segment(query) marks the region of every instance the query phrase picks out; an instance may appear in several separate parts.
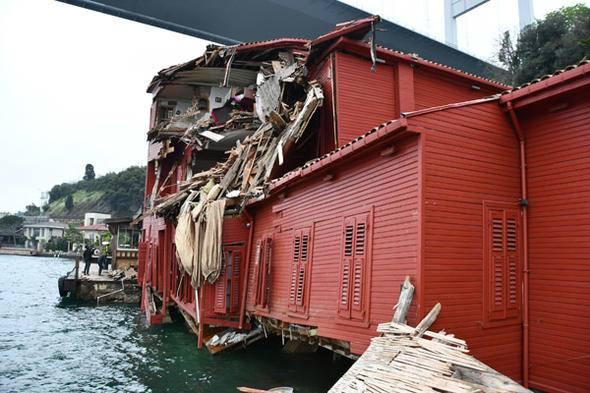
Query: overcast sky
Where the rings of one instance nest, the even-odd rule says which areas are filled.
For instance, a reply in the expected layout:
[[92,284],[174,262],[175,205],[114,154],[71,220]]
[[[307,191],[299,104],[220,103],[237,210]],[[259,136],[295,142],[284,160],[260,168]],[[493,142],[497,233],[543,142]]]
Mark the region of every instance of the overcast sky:
[[[0,0],[0,137],[2,149],[0,153],[0,212],[23,210],[28,203],[39,203],[41,192],[47,191],[55,184],[82,179],[85,164],[92,163],[98,175],[121,170],[132,165],[144,165],[146,154],[145,134],[147,130],[151,97],[145,91],[147,84],[159,69],[188,60],[201,54],[207,42],[191,37],[49,0]],[[441,0],[346,0],[353,4],[360,3],[367,11],[376,13],[441,40],[444,35]],[[498,31],[505,30],[506,19],[516,23],[514,10],[516,0],[493,0],[474,17],[459,22],[459,45],[483,58],[490,58]],[[535,17],[542,17],[548,10],[580,1],[556,0],[535,0]]]

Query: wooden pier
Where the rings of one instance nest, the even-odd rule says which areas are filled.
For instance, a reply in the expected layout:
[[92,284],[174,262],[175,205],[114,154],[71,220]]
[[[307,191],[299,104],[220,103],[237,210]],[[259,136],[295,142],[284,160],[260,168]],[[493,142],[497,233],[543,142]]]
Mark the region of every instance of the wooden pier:
[[114,302],[125,303],[134,303],[139,304],[141,291],[137,281],[137,274],[134,269],[120,270],[103,270],[101,275],[98,274],[99,270],[97,264],[91,264],[90,270],[88,275],[83,274],[80,261],[76,259],[74,268],[64,276],[60,277],[58,284],[60,296],[64,297],[68,296],[85,301],[95,301],[97,305]]

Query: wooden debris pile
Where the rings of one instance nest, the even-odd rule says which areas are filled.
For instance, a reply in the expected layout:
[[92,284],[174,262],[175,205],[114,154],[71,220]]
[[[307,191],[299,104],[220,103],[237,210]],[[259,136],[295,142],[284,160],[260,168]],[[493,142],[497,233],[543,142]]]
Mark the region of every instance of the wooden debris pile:
[[239,52],[239,46],[220,48],[208,48],[204,56],[194,61],[162,71],[152,83],[166,89],[165,83],[172,82],[175,86],[187,83],[193,93],[192,103],[185,99],[181,106],[175,101],[165,103],[161,122],[148,134],[148,139],[162,142],[159,157],[166,158],[162,151],[175,152],[175,144],[184,149],[183,143],[191,147],[192,161],[198,161],[200,152],[206,150],[217,158],[225,160],[204,171],[197,165],[199,172],[193,175],[191,166],[186,179],[176,183],[176,193],[161,196],[164,185],[168,184],[180,162],[177,156],[165,179],[160,179],[161,166],[156,162],[156,179],[144,216],[155,214],[177,224],[175,234],[176,253],[180,268],[191,277],[191,285],[197,289],[206,280],[211,283],[215,282],[222,269],[221,243],[222,239],[223,214],[239,214],[249,198],[261,196],[267,183],[276,173],[303,134],[317,109],[323,102],[323,92],[318,82],[308,80],[306,67],[293,48],[277,47]]
[[[268,121],[261,124],[251,135],[240,141],[236,145],[229,153],[227,160],[206,171],[195,174],[192,178],[181,184],[177,193],[156,200],[153,212],[159,215],[171,218],[177,215],[181,205],[187,201],[194,203],[198,201],[206,202],[223,198],[229,199],[227,206],[239,211],[243,206],[247,197],[253,197],[261,194],[264,186],[270,178],[277,166],[283,163],[284,158],[302,135],[315,111],[323,103],[323,96],[321,88],[316,81],[308,82],[305,100],[296,102],[292,109],[283,106],[284,114],[272,111]],[[244,122],[244,114],[240,113],[237,117],[231,117],[234,123]],[[206,193],[201,193],[201,188],[213,184],[219,187],[205,189]],[[184,137],[188,136],[185,131]]]
[[206,346],[211,354],[216,354],[231,348],[234,348],[239,345],[245,347],[263,338],[264,336],[262,329],[259,327],[248,332],[241,332],[231,329],[225,331],[214,335],[211,339],[207,341]]
[[[507,392],[522,393],[530,391],[469,355],[466,342],[444,332],[434,332],[427,330],[434,322],[441,308],[438,303],[416,328],[399,321],[405,320],[405,315],[397,315],[392,322],[380,324],[377,330],[382,336],[374,338],[369,347],[341,379],[330,389],[330,393],[404,393],[425,392],[438,393],[442,392],[457,393],[503,393]],[[405,297],[407,302],[407,296],[402,294],[399,298]]]

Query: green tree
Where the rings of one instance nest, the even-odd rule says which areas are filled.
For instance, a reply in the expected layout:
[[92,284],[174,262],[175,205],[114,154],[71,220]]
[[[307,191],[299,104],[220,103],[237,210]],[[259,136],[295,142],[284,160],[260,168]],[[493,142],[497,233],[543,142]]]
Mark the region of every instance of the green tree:
[[85,174],[83,178],[83,180],[89,181],[87,180],[94,180],[95,178],[94,166],[91,164],[86,164],[85,169]]
[[31,204],[30,204],[25,207],[26,209],[24,215],[29,216],[37,216],[41,214],[41,209],[33,203]]
[[25,218],[14,215],[8,215],[1,218],[0,219],[0,228],[5,229],[14,228],[18,228],[23,225],[24,219]]
[[73,198],[71,194],[68,194],[66,198],[64,204],[65,204],[65,208],[69,211],[73,210],[74,204]]
[[72,244],[76,243],[80,244],[84,241],[83,236],[81,232],[77,230],[75,226],[71,224],[69,224],[67,229],[64,232],[64,239]]
[[498,60],[512,73],[514,85],[518,85],[578,62],[590,55],[590,8],[582,4],[569,7],[564,7],[547,15],[544,20],[539,20],[524,28],[521,32],[515,46],[508,32],[503,35],[498,53]]

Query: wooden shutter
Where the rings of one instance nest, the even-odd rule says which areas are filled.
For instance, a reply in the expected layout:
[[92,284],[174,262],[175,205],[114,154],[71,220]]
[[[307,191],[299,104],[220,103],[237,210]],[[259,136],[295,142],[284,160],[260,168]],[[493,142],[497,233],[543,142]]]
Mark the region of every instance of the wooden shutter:
[[148,247],[148,243],[144,241],[140,241],[138,245],[138,273],[139,281],[144,284],[144,272],[146,271],[147,257]]
[[354,255],[352,272],[351,305],[351,317],[357,319],[364,319],[364,289],[366,258],[367,223],[367,215],[362,215],[356,217],[355,226],[354,247],[353,251]]
[[487,305],[486,318],[490,321],[496,321],[519,317],[520,305],[520,264],[519,213],[518,209],[495,206],[486,206],[487,227],[486,246],[486,256],[485,277]]
[[347,318],[351,318],[350,292],[351,272],[353,268],[353,260],[355,221],[354,217],[349,217],[345,219],[343,231],[343,250],[341,262],[340,277],[340,286],[339,295],[338,314],[343,317]]
[[301,313],[305,313],[307,309],[308,287],[307,283],[309,279],[308,277],[310,268],[312,248],[311,231],[309,227],[294,231],[293,244],[293,256],[291,268],[291,278],[289,300],[289,309],[294,312]]
[[490,245],[491,247],[490,259],[491,277],[488,278],[491,280],[491,291],[490,298],[491,302],[490,313],[490,319],[499,319],[503,318],[506,306],[505,285],[505,241],[504,232],[505,234],[503,211],[492,211],[490,219],[491,233]]
[[261,306],[268,309],[270,301],[271,279],[270,273],[271,275],[272,249],[272,238],[268,237],[270,238],[265,239],[264,249],[264,253],[263,274],[264,272],[263,281],[263,290],[261,302]]
[[289,298],[289,309],[292,311],[297,311],[297,295],[298,277],[299,267],[301,252],[301,231],[295,231],[293,239],[293,251],[291,265],[290,289]]
[[519,239],[518,210],[506,211],[506,271],[507,285],[506,318],[518,317],[520,308],[520,276]]
[[262,282],[262,274],[263,270],[262,263],[262,257],[263,241],[259,240],[257,243],[255,256],[254,277],[256,278],[255,295],[255,304],[260,305],[261,294]]
[[230,299],[231,299],[230,306],[230,312],[235,313],[239,311],[240,303],[240,278],[242,259],[242,254],[241,250],[236,249],[230,252],[230,257],[232,262],[231,266],[232,266],[231,288]]
[[214,285],[214,313],[226,313],[227,307],[226,301],[227,289],[226,264],[227,265],[229,255],[227,251],[223,251],[223,255],[220,275]]
[[368,247],[369,241],[369,213],[364,213],[346,217],[344,221],[343,232],[343,246],[340,273],[340,283],[338,313],[343,318],[359,320],[363,320],[366,315],[367,301],[365,292],[367,284]]
[[309,260],[309,256],[310,234],[308,228],[301,231],[301,246],[300,259],[298,269],[297,286],[296,299],[296,303],[298,307],[304,307],[305,303],[306,291],[306,286],[307,268]]

